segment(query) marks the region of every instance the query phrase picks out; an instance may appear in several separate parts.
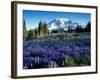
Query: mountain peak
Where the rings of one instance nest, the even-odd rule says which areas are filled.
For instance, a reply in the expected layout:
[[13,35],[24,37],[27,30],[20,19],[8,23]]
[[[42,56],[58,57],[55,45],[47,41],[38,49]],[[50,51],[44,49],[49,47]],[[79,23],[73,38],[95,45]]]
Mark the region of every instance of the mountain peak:
[[57,18],[53,20],[49,23],[48,22],[48,27],[50,31],[53,30],[65,29],[66,31],[68,29],[68,25],[69,27],[72,23],[72,21],[66,18]]
[[58,20],[63,21],[69,21],[69,19],[65,18],[56,18],[57,22]]

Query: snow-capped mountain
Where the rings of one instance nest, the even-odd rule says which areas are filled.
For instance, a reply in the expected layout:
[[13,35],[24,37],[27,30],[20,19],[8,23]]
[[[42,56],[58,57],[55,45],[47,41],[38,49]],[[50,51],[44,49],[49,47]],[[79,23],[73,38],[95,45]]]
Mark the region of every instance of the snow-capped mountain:
[[49,31],[62,29],[67,30],[68,30],[68,26],[71,26],[73,30],[74,29],[75,29],[77,25],[78,24],[74,23],[76,24],[72,23],[72,21],[66,18],[57,18],[53,20],[49,23],[48,22],[48,27]]

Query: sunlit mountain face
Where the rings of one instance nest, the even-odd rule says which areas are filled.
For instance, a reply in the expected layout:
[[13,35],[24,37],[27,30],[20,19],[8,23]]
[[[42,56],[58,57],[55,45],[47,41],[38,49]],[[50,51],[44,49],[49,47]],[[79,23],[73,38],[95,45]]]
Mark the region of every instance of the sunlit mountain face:
[[49,31],[56,30],[65,29],[63,30],[68,30],[68,28],[69,26],[73,28],[71,29],[75,29],[77,27],[78,23],[74,23],[70,20],[66,18],[57,18],[48,23],[48,27]]

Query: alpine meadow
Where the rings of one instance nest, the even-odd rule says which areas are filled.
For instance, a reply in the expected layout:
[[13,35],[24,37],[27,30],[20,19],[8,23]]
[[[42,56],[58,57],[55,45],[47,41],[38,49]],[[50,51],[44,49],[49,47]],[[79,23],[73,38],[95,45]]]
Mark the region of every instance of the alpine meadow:
[[47,68],[51,68],[70,67],[87,66],[91,66],[91,15],[88,13],[83,13],[67,12],[63,12],[43,11],[27,10],[23,10],[23,49],[23,69],[36,69]]

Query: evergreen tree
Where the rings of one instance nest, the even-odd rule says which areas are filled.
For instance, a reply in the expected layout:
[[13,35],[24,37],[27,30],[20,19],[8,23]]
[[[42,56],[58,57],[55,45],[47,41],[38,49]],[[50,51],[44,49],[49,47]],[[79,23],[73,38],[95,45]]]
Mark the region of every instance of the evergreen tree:
[[84,30],[81,25],[77,25],[76,29],[74,30],[77,32],[83,32]]
[[23,40],[26,40],[27,36],[27,34],[26,23],[24,19],[23,24]]
[[28,40],[32,40],[37,38],[37,29],[32,29],[27,32],[28,34],[27,38],[25,39]]
[[47,36],[48,34],[48,30],[46,22],[44,25],[44,35]]
[[58,33],[58,30],[52,30],[51,33],[53,34],[54,33]]
[[92,23],[88,22],[84,30],[86,32],[90,32],[91,30],[91,24]]
[[38,36],[40,36],[41,25],[41,21],[39,22],[38,31]]
[[72,22],[70,19],[68,27],[68,32],[72,32],[72,24],[71,26]]
[[40,35],[41,37],[44,36],[44,31],[45,33],[44,28],[44,24],[45,23],[41,22],[40,31]]
[[48,31],[47,24],[41,21],[39,22],[38,31],[38,36],[41,37],[48,35]]
[[71,32],[70,26],[68,26],[68,32]]

